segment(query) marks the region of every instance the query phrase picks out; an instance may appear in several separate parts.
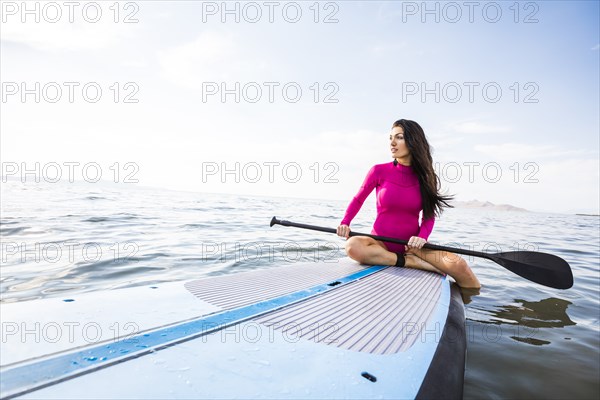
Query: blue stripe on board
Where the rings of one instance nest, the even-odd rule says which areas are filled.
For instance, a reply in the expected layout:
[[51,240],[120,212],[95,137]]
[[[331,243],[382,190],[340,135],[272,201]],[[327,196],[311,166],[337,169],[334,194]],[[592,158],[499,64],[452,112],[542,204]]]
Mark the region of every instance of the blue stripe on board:
[[299,291],[239,308],[218,313],[129,337],[110,344],[98,345],[83,350],[38,361],[0,371],[2,378],[0,384],[0,398],[7,399],[27,393],[87,373],[151,353],[157,350],[213,332],[275,310],[324,292],[335,289],[386,268],[382,266],[373,266],[336,280],[340,284],[333,286],[323,284]]

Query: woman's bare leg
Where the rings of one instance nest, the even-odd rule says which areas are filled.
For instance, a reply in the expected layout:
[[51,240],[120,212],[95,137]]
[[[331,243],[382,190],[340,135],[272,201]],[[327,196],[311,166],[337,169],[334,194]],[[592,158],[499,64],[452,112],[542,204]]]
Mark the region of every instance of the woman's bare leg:
[[[405,266],[407,267],[425,270],[442,274],[448,274],[456,281],[459,286],[467,288],[480,288],[481,286],[477,278],[464,259],[457,255],[452,253],[427,249],[417,249],[411,248],[405,256]],[[371,238],[367,237],[354,236],[346,240],[346,252],[349,257],[363,264],[374,265],[395,265],[397,260],[396,253],[388,251],[384,244]]]
[[432,266],[436,269],[452,277],[460,287],[467,288],[480,288],[481,284],[465,260],[456,254],[444,251],[425,249],[418,249],[412,248],[407,252],[406,259],[406,266],[416,268],[423,269],[424,263]]
[[396,254],[387,250],[381,243],[369,237],[359,236],[354,236],[347,239],[345,247],[347,255],[359,263],[371,265],[395,265],[397,259]]
[[[355,237],[348,238],[346,245],[346,252],[349,257],[363,264],[374,265],[395,265],[397,260],[397,254],[386,249],[384,243],[368,237]],[[426,261],[412,255],[407,254],[405,258],[407,266],[414,268],[430,271],[442,274],[444,273]],[[411,260],[408,266],[409,260]]]

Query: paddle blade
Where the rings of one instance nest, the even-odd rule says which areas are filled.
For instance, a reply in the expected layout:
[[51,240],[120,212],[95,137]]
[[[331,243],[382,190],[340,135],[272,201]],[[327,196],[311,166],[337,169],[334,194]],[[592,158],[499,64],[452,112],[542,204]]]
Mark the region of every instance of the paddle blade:
[[573,285],[573,277],[571,269],[568,263],[563,259],[557,256],[545,253],[526,251],[513,251],[494,254],[491,258],[499,264],[518,275],[537,283],[550,287],[560,289],[570,289]]

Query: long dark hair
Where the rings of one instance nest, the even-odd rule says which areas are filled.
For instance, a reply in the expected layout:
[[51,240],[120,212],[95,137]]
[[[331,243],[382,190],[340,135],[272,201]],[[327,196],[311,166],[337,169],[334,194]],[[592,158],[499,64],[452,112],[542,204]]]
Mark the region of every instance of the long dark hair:
[[395,127],[402,127],[404,132],[404,140],[411,156],[411,167],[417,175],[419,180],[422,200],[423,214],[423,218],[431,218],[442,213],[444,207],[454,207],[447,202],[452,200],[453,196],[439,194],[440,184],[439,179],[433,167],[433,162],[430,147],[423,129],[417,122],[405,119],[401,119],[393,123],[392,129]]

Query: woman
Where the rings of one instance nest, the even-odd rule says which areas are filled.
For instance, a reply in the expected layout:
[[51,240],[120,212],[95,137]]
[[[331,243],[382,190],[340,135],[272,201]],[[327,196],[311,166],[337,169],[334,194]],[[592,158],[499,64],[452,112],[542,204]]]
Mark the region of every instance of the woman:
[[[346,251],[349,257],[363,264],[404,266],[448,274],[463,288],[480,288],[480,283],[464,259],[453,253],[423,248],[434,226],[435,216],[440,214],[444,206],[448,207],[451,197],[441,195],[438,191],[438,178],[434,170],[429,144],[420,125],[413,121],[402,119],[393,124],[390,140],[391,151],[394,161],[386,164],[375,165],[369,172],[357,195],[353,198],[337,231],[338,235],[347,238]],[[350,229],[349,225],[358,212],[367,197],[376,188],[377,197],[377,217],[373,227],[372,234],[408,240],[408,246],[381,242],[369,237],[356,236],[349,238]],[[419,224],[419,215],[422,211],[422,218]]]

